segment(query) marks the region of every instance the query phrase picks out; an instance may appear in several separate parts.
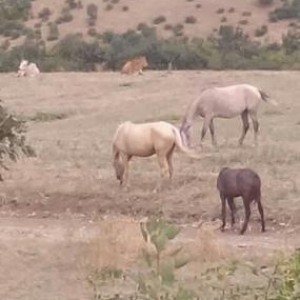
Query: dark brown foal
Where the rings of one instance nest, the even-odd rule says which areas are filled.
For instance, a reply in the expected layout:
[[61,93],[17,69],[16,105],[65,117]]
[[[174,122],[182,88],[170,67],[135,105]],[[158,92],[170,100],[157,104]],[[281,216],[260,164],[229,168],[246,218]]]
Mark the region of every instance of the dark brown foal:
[[224,231],[226,223],[226,199],[231,211],[231,225],[233,226],[235,223],[235,217],[236,209],[234,201],[234,197],[242,197],[245,210],[245,219],[240,234],[244,234],[247,228],[251,213],[250,205],[253,200],[256,201],[261,218],[261,231],[264,232],[265,230],[264,213],[263,208],[261,202],[261,182],[260,178],[258,174],[252,170],[247,168],[241,169],[237,169],[223,168],[220,172],[217,181],[217,187],[219,191],[222,204],[222,225],[221,230]]

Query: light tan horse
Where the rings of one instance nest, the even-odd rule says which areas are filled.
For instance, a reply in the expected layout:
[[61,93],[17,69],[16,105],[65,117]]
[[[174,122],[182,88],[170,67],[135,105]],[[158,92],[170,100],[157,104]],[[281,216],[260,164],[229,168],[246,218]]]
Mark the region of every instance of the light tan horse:
[[210,88],[203,91],[198,98],[194,100],[189,107],[184,117],[180,128],[180,132],[185,145],[190,146],[190,129],[194,120],[197,116],[201,116],[204,120],[201,135],[201,139],[200,143],[201,147],[208,128],[210,130],[213,146],[217,145],[214,132],[214,118],[224,118],[226,119],[233,118],[240,115],[243,123],[243,131],[238,143],[242,145],[249,127],[249,115],[252,121],[254,129],[254,140],[256,144],[259,127],[257,115],[258,108],[261,100],[277,105],[277,103],[273,100],[268,99],[269,97],[266,93],[254,86],[247,84],[240,84],[223,87]]
[[40,72],[40,71],[35,63],[30,63],[26,60],[22,60],[19,66],[18,72],[16,76],[19,77],[35,77],[39,76]]
[[113,139],[113,164],[117,178],[122,186],[124,181],[126,186],[128,183],[128,174],[129,162],[133,156],[142,157],[148,157],[156,154],[161,171],[162,178],[169,177],[171,180],[173,173],[172,156],[176,145],[180,151],[191,157],[199,158],[200,156],[183,146],[182,140],[178,129],[173,125],[163,121],[159,122],[144,123],[138,124],[128,121],[121,124],[117,129]]
[[128,61],[125,63],[121,70],[121,74],[133,74],[137,71],[139,75],[142,75],[143,73],[143,68],[145,68],[149,65],[145,56],[141,56]]

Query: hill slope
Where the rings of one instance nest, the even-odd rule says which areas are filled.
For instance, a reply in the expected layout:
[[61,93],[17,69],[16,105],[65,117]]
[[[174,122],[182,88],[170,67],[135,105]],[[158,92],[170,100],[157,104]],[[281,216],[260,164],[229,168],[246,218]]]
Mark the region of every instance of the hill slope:
[[[275,23],[269,23],[269,12],[282,5],[281,0],[274,0],[274,4],[267,6],[263,6],[259,5],[258,0],[227,0],[223,1],[215,0],[112,0],[95,1],[91,0],[80,0],[82,5],[80,9],[76,8],[69,11],[73,18],[70,22],[62,23],[58,25],[59,33],[59,39],[70,33],[81,33],[86,36],[89,28],[87,21],[87,6],[92,3],[96,4],[98,8],[97,19],[93,28],[99,33],[106,31],[113,31],[118,33],[122,33],[129,29],[136,29],[139,23],[145,23],[150,26],[155,26],[159,35],[163,37],[171,37],[174,33],[172,29],[177,24],[183,24],[183,34],[190,37],[206,37],[214,31],[218,29],[220,25],[225,24],[242,27],[244,31],[252,37],[255,37],[255,30],[263,25],[268,26],[268,31],[263,37],[259,38],[262,42],[269,42],[280,41],[282,34],[288,30],[290,21],[283,21]],[[48,22],[55,22],[62,13],[63,9],[67,7],[67,2],[73,2],[66,0],[37,0],[32,2],[32,7],[29,20],[24,23],[29,28],[41,28],[42,39],[49,45],[56,43],[47,41],[48,31]],[[49,8],[51,12],[50,16],[42,22],[38,14],[45,8]],[[153,24],[153,20],[162,15],[166,20],[156,25]],[[9,42],[13,45],[20,43],[25,38],[19,38]],[[186,23],[186,17],[193,17],[191,23]],[[8,39],[1,36],[1,41]]]

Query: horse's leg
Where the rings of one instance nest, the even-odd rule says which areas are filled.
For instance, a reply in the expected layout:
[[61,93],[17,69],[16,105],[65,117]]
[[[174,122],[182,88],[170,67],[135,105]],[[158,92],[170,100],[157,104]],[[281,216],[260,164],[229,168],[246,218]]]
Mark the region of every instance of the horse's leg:
[[160,169],[161,175],[161,180],[157,187],[155,188],[155,192],[156,191],[160,190],[161,187],[165,178],[167,178],[169,174],[169,168],[166,156],[167,155],[157,154],[158,161]]
[[264,215],[264,211],[261,203],[261,199],[260,196],[257,200],[258,209],[261,217],[261,231],[264,232],[265,232],[265,226]]
[[244,223],[240,232],[240,234],[244,234],[245,230],[246,231],[250,217],[251,213],[250,207],[250,203],[251,201],[247,198],[243,198],[244,205],[245,211],[245,218]]
[[126,189],[128,189],[130,185],[129,184],[129,162],[131,158],[131,156],[125,155],[123,155],[122,158],[124,169],[124,179],[123,181],[125,190]]
[[257,145],[257,141],[259,129],[259,124],[257,116],[257,112],[255,111],[251,111],[250,113],[250,117],[252,121],[254,130],[254,141],[255,145]]
[[231,212],[231,226],[233,227],[235,223],[236,205],[235,207],[234,198],[228,198],[228,202]]
[[203,121],[203,125],[202,129],[201,136],[200,146],[202,146],[203,141],[205,137],[206,133],[211,121],[211,117],[205,117]]
[[239,140],[239,145],[242,145],[248,130],[249,130],[249,125],[248,112],[246,109],[241,115],[241,117],[243,125],[243,131],[241,136]]
[[175,143],[174,145],[167,155],[168,170],[169,172],[169,178],[172,179],[173,175],[173,169],[174,171],[173,166],[172,159],[175,147]]
[[221,231],[224,231],[225,230],[226,222],[226,196],[225,198],[224,194],[220,193],[220,196],[222,204],[222,222]]
[[217,147],[217,143],[215,137],[214,122],[214,121],[212,118],[209,124],[209,126],[212,142],[212,143],[214,147]]

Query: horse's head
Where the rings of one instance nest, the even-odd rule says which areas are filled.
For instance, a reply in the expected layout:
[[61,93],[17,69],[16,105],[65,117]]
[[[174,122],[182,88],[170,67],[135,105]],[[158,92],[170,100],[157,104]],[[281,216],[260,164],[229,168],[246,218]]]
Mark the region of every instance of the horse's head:
[[115,159],[113,163],[113,167],[114,167],[117,180],[119,180],[121,185],[122,185],[123,182],[123,178],[125,169],[122,163],[119,159]]

